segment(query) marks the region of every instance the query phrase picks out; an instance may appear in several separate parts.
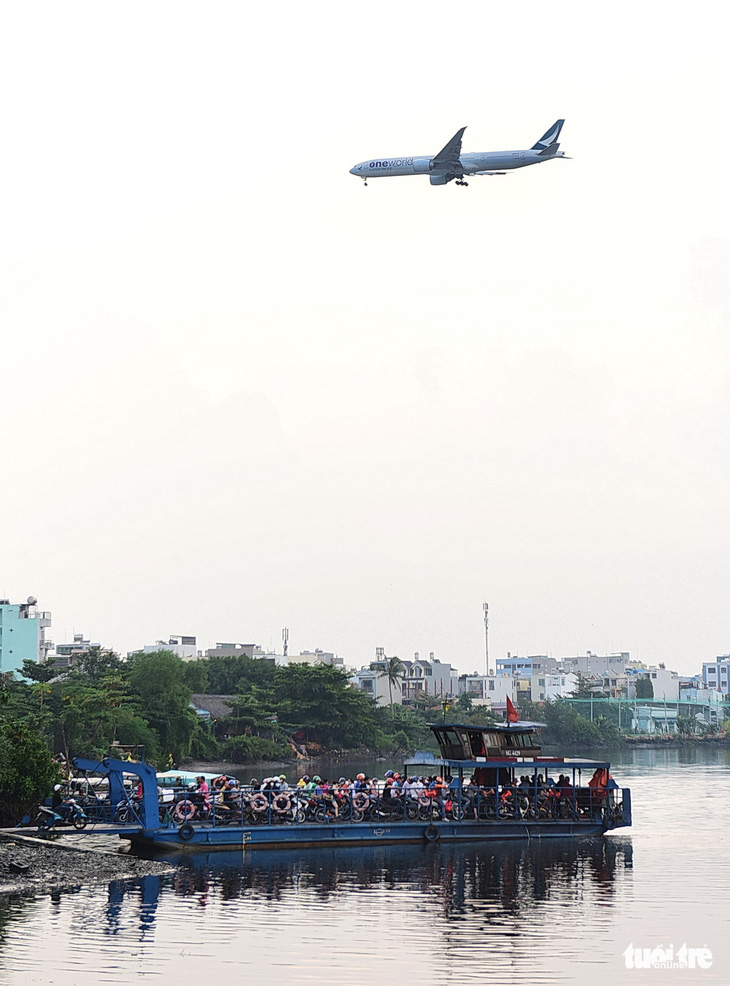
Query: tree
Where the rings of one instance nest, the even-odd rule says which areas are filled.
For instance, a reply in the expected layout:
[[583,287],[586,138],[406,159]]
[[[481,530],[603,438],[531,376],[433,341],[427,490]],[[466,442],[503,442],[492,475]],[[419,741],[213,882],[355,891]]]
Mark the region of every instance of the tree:
[[338,748],[355,748],[372,742],[376,732],[376,720],[373,700],[351,686],[347,672],[335,667],[296,664],[276,668],[271,693],[272,708],[277,712],[279,723],[291,732],[304,730],[308,741]]
[[70,669],[70,674],[82,676],[95,683],[110,672],[119,672],[123,666],[120,656],[112,650],[98,645],[90,646],[86,652],[79,655],[74,666]]
[[586,699],[590,699],[594,693],[593,691],[594,685],[589,678],[579,675],[575,688],[571,695],[572,698]]
[[0,826],[14,825],[43,798],[47,795],[58,776],[58,766],[52,761],[49,749],[39,734],[15,716],[5,714],[0,724]]
[[274,680],[275,668],[273,664],[266,660],[250,658],[244,655],[211,657],[206,663],[208,681],[207,692],[213,694],[236,694],[247,690],[254,685],[261,687],[271,686]]
[[654,699],[654,692],[651,680],[647,677],[639,677],[636,682],[636,699]]
[[208,679],[207,660],[200,659],[193,661],[186,661],[184,667],[184,678],[186,685],[190,688],[193,693],[206,693],[208,689]]
[[386,659],[385,665],[378,673],[378,677],[383,677],[387,678],[389,691],[391,717],[393,714],[393,702],[392,691],[393,685],[397,685],[405,676],[406,672],[405,664],[396,656],[394,656]]
[[138,699],[140,713],[159,737],[159,747],[155,750],[146,752],[151,759],[160,754],[165,757],[170,753],[177,762],[188,755],[198,716],[190,706],[192,691],[185,682],[184,663],[177,655],[168,650],[159,650],[148,654],[138,653],[132,655],[128,676],[130,688]]
[[47,682],[59,675],[59,671],[51,660],[40,663],[32,659],[24,659],[21,674],[26,679],[41,683]]

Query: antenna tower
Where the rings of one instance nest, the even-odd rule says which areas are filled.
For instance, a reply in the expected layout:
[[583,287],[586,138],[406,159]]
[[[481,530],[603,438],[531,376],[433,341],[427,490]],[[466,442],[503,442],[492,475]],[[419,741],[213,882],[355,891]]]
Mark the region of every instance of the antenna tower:
[[282,629],[283,652],[283,656],[286,657],[288,656],[288,645],[289,631],[286,627]]
[[489,649],[488,636],[489,618],[488,614],[489,608],[488,603],[484,601],[483,605],[485,633],[485,674],[489,675]]

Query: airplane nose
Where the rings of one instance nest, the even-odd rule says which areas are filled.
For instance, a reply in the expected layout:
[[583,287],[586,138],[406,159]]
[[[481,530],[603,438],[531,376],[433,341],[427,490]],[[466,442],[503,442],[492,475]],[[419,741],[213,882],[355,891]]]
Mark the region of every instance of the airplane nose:
[[356,175],[358,172],[360,166],[359,165],[355,165],[350,169],[349,173],[352,174]]

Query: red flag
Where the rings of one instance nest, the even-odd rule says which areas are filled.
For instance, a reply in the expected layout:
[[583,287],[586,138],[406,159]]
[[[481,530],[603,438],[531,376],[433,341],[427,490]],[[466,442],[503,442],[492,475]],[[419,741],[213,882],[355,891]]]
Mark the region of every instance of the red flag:
[[519,714],[508,695],[506,699],[507,711],[507,722],[515,722],[519,721]]

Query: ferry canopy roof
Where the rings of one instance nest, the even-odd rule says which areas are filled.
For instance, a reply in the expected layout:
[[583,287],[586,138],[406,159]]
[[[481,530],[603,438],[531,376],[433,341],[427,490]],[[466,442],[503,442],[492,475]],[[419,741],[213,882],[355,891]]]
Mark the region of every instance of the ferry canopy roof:
[[481,725],[447,722],[430,724],[431,730],[442,729],[453,729],[455,728],[475,731],[488,732],[499,732],[508,733],[518,731],[533,731],[533,730],[546,727],[545,723],[525,721],[511,722],[513,723],[504,722],[487,725]]

